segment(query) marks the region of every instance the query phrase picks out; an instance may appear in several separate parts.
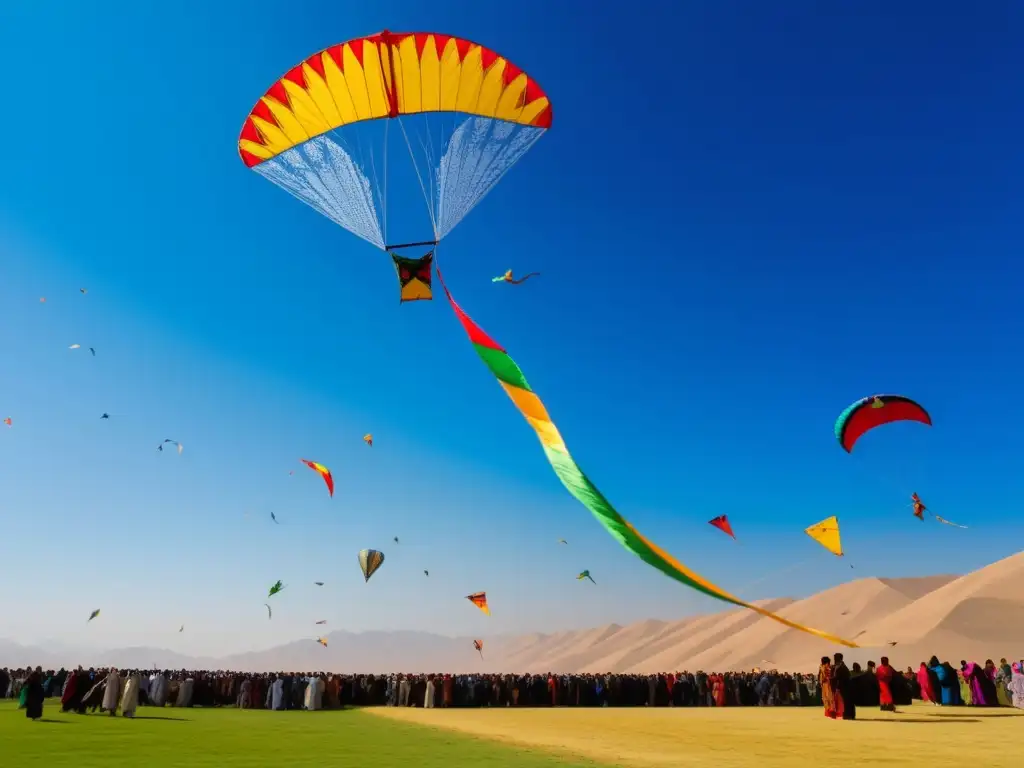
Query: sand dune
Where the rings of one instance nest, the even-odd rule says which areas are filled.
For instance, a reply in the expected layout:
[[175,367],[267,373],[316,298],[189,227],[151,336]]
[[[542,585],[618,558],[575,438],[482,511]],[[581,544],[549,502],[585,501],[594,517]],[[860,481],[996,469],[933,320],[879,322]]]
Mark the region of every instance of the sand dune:
[[[734,670],[766,667],[792,671],[812,671],[820,656],[842,650],[850,663],[887,656],[896,667],[916,666],[934,654],[952,662],[1024,655],[1024,555],[1024,551],[967,575],[895,579],[863,577],[800,600],[783,598],[757,603],[788,618],[855,641],[863,647],[848,650],[740,609],[671,621],[650,620],[626,626],[614,624],[582,630],[486,638],[483,660],[472,648],[472,638],[450,638],[422,632],[331,632],[327,649],[307,639],[262,651],[218,659],[191,659],[160,649],[134,648],[78,656],[62,651],[60,663],[183,668],[226,668],[250,671],[326,670],[344,672],[655,672],[682,670]],[[46,663],[53,654],[0,641],[0,664]]]

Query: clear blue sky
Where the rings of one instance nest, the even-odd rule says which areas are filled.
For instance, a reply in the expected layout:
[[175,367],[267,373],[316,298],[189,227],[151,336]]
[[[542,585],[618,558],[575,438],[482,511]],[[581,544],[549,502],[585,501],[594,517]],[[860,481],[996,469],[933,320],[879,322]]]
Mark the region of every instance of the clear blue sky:
[[[487,43],[539,78],[555,104],[554,127],[445,243],[446,278],[468,312],[510,350],[545,401],[583,468],[637,527],[703,574],[733,590],[809,558],[806,567],[758,582],[744,596],[812,593],[854,574],[803,535],[804,526],[838,513],[855,573],[898,576],[975,569],[1019,547],[1020,448],[1021,206],[1020,5],[935,2],[787,2],[785,10],[750,2],[625,3],[594,13],[592,3],[256,2],[78,5],[39,1],[0,10],[0,66],[7,74],[0,142],[5,147],[0,192],[0,409],[15,425],[0,430],[0,523],[6,576],[0,589],[0,637],[109,645],[152,644],[192,653],[246,650],[313,635],[317,618],[333,629],[418,629],[465,634],[544,630],[718,609],[624,553],[556,482],[533,435],[475,356],[443,301],[399,307],[390,259],[247,170],[236,156],[237,131],[256,98],[285,70],[322,47],[383,29],[448,31]],[[936,424],[870,434],[849,457],[832,438],[833,419],[853,399],[878,391],[910,394],[930,408]],[[970,531],[916,522],[907,507],[910,491]],[[388,562],[364,585],[355,558],[363,546],[384,549]],[[338,486],[333,501],[300,456],[330,465]],[[489,281],[508,267],[544,275],[516,289]],[[494,615],[486,620],[462,596],[487,589]],[[279,577],[289,584],[266,621],[265,590]],[[731,517],[740,545],[706,525],[723,512]],[[153,450],[165,436],[185,444],[183,456]],[[573,578],[587,567],[598,586]]]

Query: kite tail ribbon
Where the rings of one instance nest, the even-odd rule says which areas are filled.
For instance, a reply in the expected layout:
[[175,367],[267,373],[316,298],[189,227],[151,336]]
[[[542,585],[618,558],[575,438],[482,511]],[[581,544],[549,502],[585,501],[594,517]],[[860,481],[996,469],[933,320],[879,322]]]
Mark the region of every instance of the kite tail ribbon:
[[830,642],[852,648],[858,647],[855,643],[797,623],[730,594],[691,570],[645,537],[613,507],[576,464],[542,402],[529,386],[523,373],[502,347],[482,329],[459,307],[445,285],[441,272],[437,269],[438,277],[449,303],[477,353],[537,435],[547,458],[557,476],[569,492],[588,509],[603,527],[626,549],[667,576],[695,590],[715,599],[748,609],[786,626],[818,637]]

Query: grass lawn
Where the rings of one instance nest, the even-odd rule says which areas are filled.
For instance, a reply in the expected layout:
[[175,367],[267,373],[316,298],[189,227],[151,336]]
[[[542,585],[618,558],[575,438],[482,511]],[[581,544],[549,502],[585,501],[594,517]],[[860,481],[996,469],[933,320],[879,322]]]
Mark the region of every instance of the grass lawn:
[[955,708],[918,704],[897,715],[862,708],[856,722],[828,721],[819,708],[665,708],[517,710],[435,710],[379,708],[365,711],[367,717],[424,725],[475,735],[514,746],[529,746],[562,754],[567,761],[590,758],[609,765],[633,768],[839,768],[1024,768],[1024,711],[1006,708],[994,709]]
[[356,768],[460,768],[548,768],[567,766],[595,768],[596,762],[585,760],[570,762],[539,749],[504,745],[464,734],[378,718],[364,711],[270,712],[264,710],[140,708],[135,719],[97,715],[64,715],[55,699],[46,701],[43,721],[32,722],[11,702],[0,703],[0,765],[21,768],[32,766],[91,768],[163,768],[170,765],[188,768],[230,768],[234,766],[286,768],[349,766]]
[[831,768],[963,768],[1021,768],[1024,764],[1024,712],[1006,709],[978,710],[917,705],[895,715],[865,709],[857,722],[828,722],[817,709],[780,708],[427,710],[381,708],[343,711],[297,712],[140,708],[134,720],[97,715],[64,715],[48,700],[44,713],[47,721],[31,722],[10,702],[0,703],[0,766],[163,768],[170,765],[191,768],[350,766],[354,768],[546,768],[670,768],[797,768],[827,765]]

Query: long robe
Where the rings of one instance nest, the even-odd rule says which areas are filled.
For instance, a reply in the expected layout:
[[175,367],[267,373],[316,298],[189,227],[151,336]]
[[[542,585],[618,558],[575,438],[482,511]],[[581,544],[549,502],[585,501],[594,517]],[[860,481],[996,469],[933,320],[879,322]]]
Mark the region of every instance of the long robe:
[[930,671],[923,662],[917,672],[917,678],[921,693],[921,699],[926,702],[937,703],[940,699],[933,686]]
[[118,706],[120,695],[120,678],[116,670],[111,670],[106,677],[106,686],[102,703],[102,710],[111,714],[115,714]]
[[424,700],[424,708],[434,708],[435,704],[435,685],[433,679],[431,678],[426,681]]
[[965,667],[965,675],[970,682],[973,702],[974,706],[997,706],[995,686],[985,673],[984,669],[977,664],[971,663]]
[[64,688],[61,700],[63,712],[77,708],[83,697],[87,693],[88,685],[87,679],[84,672],[76,670],[71,673],[65,682]]
[[139,673],[135,672],[128,678],[120,704],[122,715],[126,717],[133,717],[138,705],[140,689],[140,677]]
[[818,683],[821,694],[821,698],[825,716],[835,720],[836,717],[836,707],[834,694],[834,690],[832,686],[832,672],[830,664],[822,664],[819,669],[818,678]]
[[970,682],[966,677],[963,670],[962,670],[957,673],[961,699],[964,705],[970,706],[973,705],[973,696]]
[[840,661],[832,667],[832,678],[833,692],[836,703],[836,715],[844,720],[856,720],[856,703],[852,694],[851,677],[849,669],[844,662]]
[[959,682],[955,674],[955,671],[945,665],[940,664],[930,668],[930,670],[937,678],[939,682],[939,691],[941,704],[945,706],[952,706],[958,704],[959,694]]
[[23,690],[25,693],[25,705],[26,717],[33,720],[41,718],[43,713],[43,702],[45,697],[45,693],[39,675],[33,672],[29,676],[25,683]]
[[1011,680],[1008,689],[1012,697],[1012,705],[1016,708],[1024,710],[1024,670],[1022,670],[1020,665],[1015,665]]
[[193,678],[189,677],[181,681],[174,707],[191,707],[195,683]]
[[168,682],[166,677],[161,673],[157,673],[151,682],[149,693],[150,702],[153,707],[162,707],[166,704],[168,693]]
[[280,677],[273,682],[270,690],[271,708],[276,711],[285,710],[284,687],[284,682]]
[[879,691],[879,703],[881,711],[895,711],[895,706],[891,690],[891,683],[894,675],[894,671],[892,667],[886,664],[882,664],[876,668],[875,674],[878,681]]

